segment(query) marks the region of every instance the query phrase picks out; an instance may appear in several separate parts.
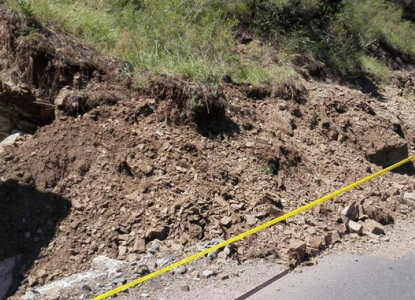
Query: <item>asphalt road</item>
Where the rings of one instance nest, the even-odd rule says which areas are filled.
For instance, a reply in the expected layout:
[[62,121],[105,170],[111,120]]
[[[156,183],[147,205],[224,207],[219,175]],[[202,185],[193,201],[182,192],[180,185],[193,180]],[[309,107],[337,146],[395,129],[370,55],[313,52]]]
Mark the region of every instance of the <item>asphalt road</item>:
[[394,299],[400,299],[411,300],[415,299],[415,252],[397,260],[392,260],[384,257],[364,256],[356,256],[344,253],[328,256],[321,260],[317,266],[302,269],[303,273],[295,273],[283,274],[279,276],[268,278],[271,284],[255,289],[236,298],[240,300],[246,299],[253,300],[276,299],[274,300],[288,299],[293,300],[298,299],[317,300],[350,299],[375,299],[379,300]]

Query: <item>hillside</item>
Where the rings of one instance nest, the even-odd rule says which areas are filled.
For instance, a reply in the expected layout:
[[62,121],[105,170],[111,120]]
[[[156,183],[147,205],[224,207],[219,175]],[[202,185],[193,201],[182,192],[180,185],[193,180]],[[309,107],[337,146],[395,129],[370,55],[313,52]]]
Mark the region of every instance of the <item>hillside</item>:
[[[180,257],[193,252],[203,243],[232,236],[289,211],[405,158],[415,150],[415,96],[412,36],[414,32],[410,2],[358,1],[257,1],[161,1],[5,1],[7,5],[21,12],[0,8],[0,115],[2,136],[24,131],[16,141],[0,149],[0,226],[5,229],[0,234],[0,261],[16,256],[9,295],[18,298],[32,288],[90,269],[90,262],[99,255],[141,264],[155,240],[159,241],[160,252],[151,254],[153,260],[173,255]],[[262,258],[294,265],[333,247],[350,250],[368,242],[387,243],[378,236],[357,234],[345,224],[339,212],[353,203],[360,213],[353,220],[362,224],[371,219],[383,225],[387,236],[393,233],[395,220],[410,220],[413,215],[412,200],[403,199],[407,193],[413,193],[415,171],[412,163],[396,171],[235,245],[233,258],[244,261]],[[293,257],[289,247],[294,239],[308,244],[305,257]],[[64,297],[91,296],[108,289],[112,285],[92,286],[90,292],[74,291]],[[146,261],[150,271],[159,266]]]

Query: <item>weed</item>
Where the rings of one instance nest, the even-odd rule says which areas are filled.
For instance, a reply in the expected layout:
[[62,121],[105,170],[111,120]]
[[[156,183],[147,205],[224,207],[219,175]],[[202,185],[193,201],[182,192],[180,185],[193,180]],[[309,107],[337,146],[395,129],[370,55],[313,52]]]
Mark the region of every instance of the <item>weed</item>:
[[32,2],[31,0],[18,0],[17,2],[19,10],[23,15],[29,18],[33,17],[33,13]]

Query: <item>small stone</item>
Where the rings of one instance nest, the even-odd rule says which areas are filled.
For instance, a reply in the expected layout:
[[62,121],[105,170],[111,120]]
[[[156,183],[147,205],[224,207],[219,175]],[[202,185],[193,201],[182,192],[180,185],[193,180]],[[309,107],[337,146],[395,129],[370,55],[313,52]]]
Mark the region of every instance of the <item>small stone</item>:
[[341,218],[343,222],[344,223],[346,224],[349,219],[353,221],[356,221],[358,218],[358,213],[354,202],[352,204],[348,206],[341,211]]
[[403,197],[403,202],[408,205],[415,207],[415,193],[405,193]]
[[200,272],[196,270],[192,272],[191,273],[190,275],[194,278],[199,278],[200,276]]
[[223,252],[224,252],[226,256],[230,256],[235,250],[235,249],[232,245],[228,245],[224,248]]
[[247,215],[245,216],[246,218],[247,225],[252,226],[256,224],[258,219],[256,218],[252,215]]
[[289,249],[290,257],[297,259],[297,261],[303,261],[305,257],[306,245],[306,243],[305,242],[292,239],[291,241],[290,239],[290,244]]
[[186,273],[187,271],[187,267],[183,265],[182,265],[178,267],[173,270],[173,273],[176,275],[182,275]]
[[282,203],[280,198],[275,194],[268,191],[265,194],[264,198],[273,204],[277,206],[282,208]]
[[132,262],[134,262],[138,260],[138,256],[136,254],[132,253],[127,256],[127,261],[131,263]]
[[125,255],[127,251],[127,247],[123,246],[119,246],[118,249],[118,258],[119,258]]
[[360,224],[356,222],[349,220],[347,224],[347,226],[350,232],[353,233],[362,234],[362,232],[363,226]]
[[232,218],[228,216],[224,216],[221,220],[220,223],[224,226],[226,227],[230,226],[232,222]]
[[79,210],[80,211],[84,209],[84,207],[78,199],[73,199],[71,202],[72,207],[76,210]]
[[250,141],[247,141],[245,145],[247,148],[253,148],[255,145],[255,143]]
[[144,253],[146,252],[146,248],[145,239],[137,238],[134,243],[133,250],[133,252],[138,253]]
[[216,250],[209,252],[207,255],[207,257],[211,260],[213,260],[217,258],[218,254],[218,250]]
[[326,246],[333,245],[338,242],[341,242],[341,238],[339,232],[337,231],[334,231],[330,232],[325,236]]
[[191,238],[197,239],[201,239],[202,237],[203,231],[202,227],[196,224],[189,224],[189,234]]
[[363,232],[366,233],[371,233],[376,235],[385,234],[384,227],[379,223],[374,220],[371,219],[367,219],[363,224]]
[[147,293],[142,293],[141,296],[143,298],[148,298],[149,296],[149,294]]
[[184,285],[182,286],[181,287],[181,291],[185,291],[186,292],[190,291],[190,290],[189,286],[185,285]]
[[321,249],[323,247],[324,239],[323,237],[312,237],[308,243],[307,245],[317,249]]
[[78,229],[79,225],[80,227],[81,222],[79,221],[75,221],[70,224],[71,229],[75,230]]
[[390,238],[389,237],[385,237],[384,236],[383,241],[388,242],[390,241]]
[[159,253],[160,248],[160,244],[158,240],[154,240],[151,245],[147,251],[149,254],[153,254],[154,256],[158,251]]
[[214,271],[209,269],[207,270],[206,270],[202,272],[202,276],[207,279],[211,277],[215,276],[218,274]]

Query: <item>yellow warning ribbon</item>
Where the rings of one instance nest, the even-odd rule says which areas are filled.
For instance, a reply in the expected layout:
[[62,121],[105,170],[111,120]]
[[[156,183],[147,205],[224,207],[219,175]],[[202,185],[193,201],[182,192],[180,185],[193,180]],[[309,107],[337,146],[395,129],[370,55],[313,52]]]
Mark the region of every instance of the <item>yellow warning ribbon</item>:
[[282,221],[294,216],[328,200],[346,192],[386,173],[415,159],[415,154],[393,165],[375,173],[365,178],[359,180],[349,185],[329,194],[310,203],[289,212],[283,215],[238,235],[202,251],[154,272],[133,281],[96,297],[90,300],[99,300],[107,298],[158,276],[206,255],[210,252],[219,249],[265,229]]

